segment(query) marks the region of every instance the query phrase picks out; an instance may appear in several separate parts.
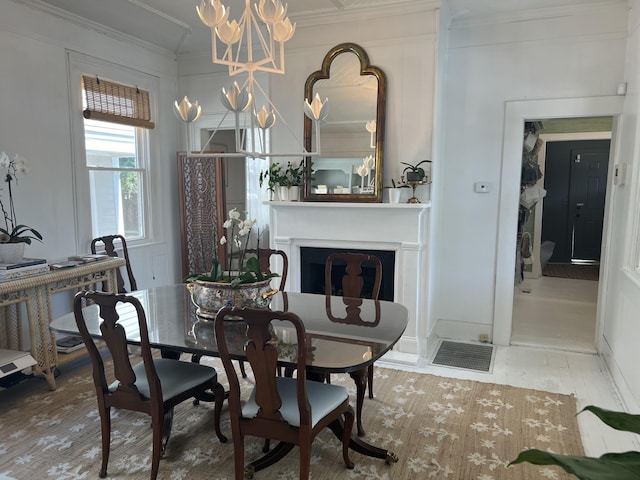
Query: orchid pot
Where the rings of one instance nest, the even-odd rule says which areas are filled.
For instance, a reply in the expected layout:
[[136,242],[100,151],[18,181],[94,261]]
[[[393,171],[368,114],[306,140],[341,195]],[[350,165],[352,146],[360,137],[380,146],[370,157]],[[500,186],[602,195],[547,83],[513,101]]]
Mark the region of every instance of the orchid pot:
[[196,314],[200,317],[208,319],[214,319],[221,308],[226,307],[257,308],[266,308],[269,306],[270,298],[274,291],[271,285],[271,280],[267,279],[252,283],[240,284],[235,286],[229,283],[195,279],[187,284],[191,299],[196,307]]
[[14,243],[0,243],[0,261],[3,263],[17,263],[21,261],[24,257],[25,246],[25,242],[16,242]]

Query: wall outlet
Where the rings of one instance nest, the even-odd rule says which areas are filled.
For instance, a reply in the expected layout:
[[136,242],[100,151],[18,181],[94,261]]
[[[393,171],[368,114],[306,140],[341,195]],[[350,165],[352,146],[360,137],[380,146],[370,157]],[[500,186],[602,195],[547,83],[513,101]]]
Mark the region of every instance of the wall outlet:
[[483,343],[488,343],[489,341],[489,335],[487,334],[480,334],[479,337],[479,341]]
[[477,193],[489,193],[491,190],[491,186],[489,182],[475,182],[474,185],[474,191]]

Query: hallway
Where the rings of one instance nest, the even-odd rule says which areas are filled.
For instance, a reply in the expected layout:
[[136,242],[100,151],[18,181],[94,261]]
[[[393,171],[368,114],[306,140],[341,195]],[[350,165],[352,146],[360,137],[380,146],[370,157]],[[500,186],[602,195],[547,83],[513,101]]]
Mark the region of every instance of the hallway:
[[542,276],[536,279],[528,278],[515,287],[513,307],[512,345],[533,346],[577,352],[595,353],[594,345],[597,302],[598,282],[594,281]]

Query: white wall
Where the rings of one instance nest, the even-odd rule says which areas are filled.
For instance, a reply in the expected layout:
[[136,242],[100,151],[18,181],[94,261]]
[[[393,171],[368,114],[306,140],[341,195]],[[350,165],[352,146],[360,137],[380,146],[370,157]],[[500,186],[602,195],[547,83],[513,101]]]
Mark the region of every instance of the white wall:
[[123,42],[45,13],[7,0],[0,2],[0,63],[2,70],[0,78],[0,151],[20,154],[28,160],[29,174],[21,177],[15,193],[18,220],[40,230],[44,237],[44,243],[35,242],[27,248],[26,255],[57,260],[76,254],[88,252],[91,232],[81,231],[75,218],[72,158],[75,153],[72,147],[70,117],[82,113],[70,111],[67,71],[67,52],[72,51],[158,77],[158,111],[153,113],[157,127],[152,132],[152,165],[151,192],[154,197],[152,208],[156,229],[149,244],[129,248],[138,284],[141,288],[179,281],[179,237],[176,202],[177,190],[176,177],[177,123],[171,110],[176,88],[176,64],[172,54],[151,47]]
[[[432,253],[430,257],[430,322],[438,322],[426,334],[472,339],[494,327],[496,293],[509,278],[508,266],[513,249],[497,250],[498,241],[511,235],[500,231],[501,200],[517,193],[517,185],[503,184],[504,168],[513,170],[513,159],[504,156],[505,132],[519,130],[519,126],[505,125],[507,106],[520,102],[571,99],[597,99],[616,94],[617,84],[625,80],[630,84],[616,142],[616,161],[629,162],[629,184],[613,190],[608,202],[608,227],[611,234],[605,241],[608,267],[602,282],[609,285],[599,315],[605,318],[601,348],[629,405],[637,407],[640,399],[640,374],[635,370],[640,303],[638,274],[629,273],[630,237],[635,231],[639,198],[637,130],[639,68],[638,0],[633,0],[627,52],[627,10],[623,6],[599,5],[577,9],[547,10],[543,18],[518,21],[456,23],[438,35],[439,21],[448,26],[448,18],[432,7],[399,13],[391,9],[373,17],[325,18],[323,24],[300,23],[287,53],[287,75],[271,80],[272,97],[301,139],[303,87],[306,77],[319,67],[324,54],[334,45],[347,41],[359,43],[368,52],[371,62],[387,73],[387,123],[384,178],[398,177],[402,162],[433,158],[433,196]],[[131,251],[140,287],[178,281],[180,249],[178,226],[175,151],[185,147],[184,137],[178,144],[178,125],[170,110],[173,100],[184,95],[201,101],[210,122],[222,116],[217,97],[220,86],[229,84],[226,75],[216,74],[207,57],[180,57],[178,78],[174,56],[150,47],[124,42],[6,0],[0,0],[0,151],[18,152],[30,160],[30,174],[22,178],[16,196],[19,219],[43,232],[46,242],[29,247],[29,255],[56,259],[87,250],[88,246],[76,243],[70,117],[65,54],[67,49],[158,76],[161,85],[152,186],[158,196],[153,208],[160,226],[151,245]],[[272,137],[277,147],[288,148],[294,143],[282,129]],[[473,194],[474,181],[490,182],[490,194]]]
[[[627,11],[625,7],[599,6],[579,9],[545,10],[544,18],[525,21],[480,22],[463,24],[453,22],[449,32],[448,64],[444,97],[444,134],[443,157],[436,160],[440,165],[437,194],[433,199],[434,210],[442,209],[431,230],[443,240],[435,244],[431,259],[433,269],[433,318],[437,323],[434,333],[439,336],[477,340],[480,333],[492,333],[498,313],[494,307],[497,291],[513,285],[514,272],[520,148],[515,153],[503,151],[503,137],[512,127],[520,136],[524,125],[505,125],[507,107],[510,102],[550,99],[593,98],[615,94],[618,85],[623,79]],[[499,220],[505,209],[512,220],[513,232],[501,232]],[[474,193],[473,186],[476,181],[488,182],[491,190],[486,194]],[[516,171],[512,183],[502,184],[503,174]],[[498,251],[501,236],[513,239]]]
[[600,314],[604,320],[602,327],[601,351],[629,410],[636,412],[640,410],[640,371],[636,368],[638,355],[638,340],[640,336],[640,323],[638,315],[640,308],[640,272],[634,266],[634,259],[638,253],[640,183],[640,153],[638,143],[640,125],[637,121],[640,101],[639,93],[640,89],[639,61],[640,49],[640,2],[633,0],[628,24],[629,36],[627,44],[626,63],[624,78],[628,85],[623,114],[620,120],[618,135],[614,140],[619,148],[614,162],[628,164],[625,185],[613,188],[608,199],[612,212],[608,220],[609,236],[604,239],[607,245],[606,266],[606,304],[601,307]]

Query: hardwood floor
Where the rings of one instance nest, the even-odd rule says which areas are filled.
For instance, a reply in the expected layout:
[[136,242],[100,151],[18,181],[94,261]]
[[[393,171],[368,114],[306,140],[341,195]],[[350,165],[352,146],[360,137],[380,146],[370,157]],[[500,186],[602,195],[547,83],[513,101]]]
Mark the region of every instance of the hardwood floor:
[[542,276],[538,279],[526,279],[515,288],[514,297],[512,333],[511,344],[516,345],[538,346],[548,348],[557,348],[562,350],[591,353],[596,353],[594,345],[598,286],[598,281],[580,280]]

